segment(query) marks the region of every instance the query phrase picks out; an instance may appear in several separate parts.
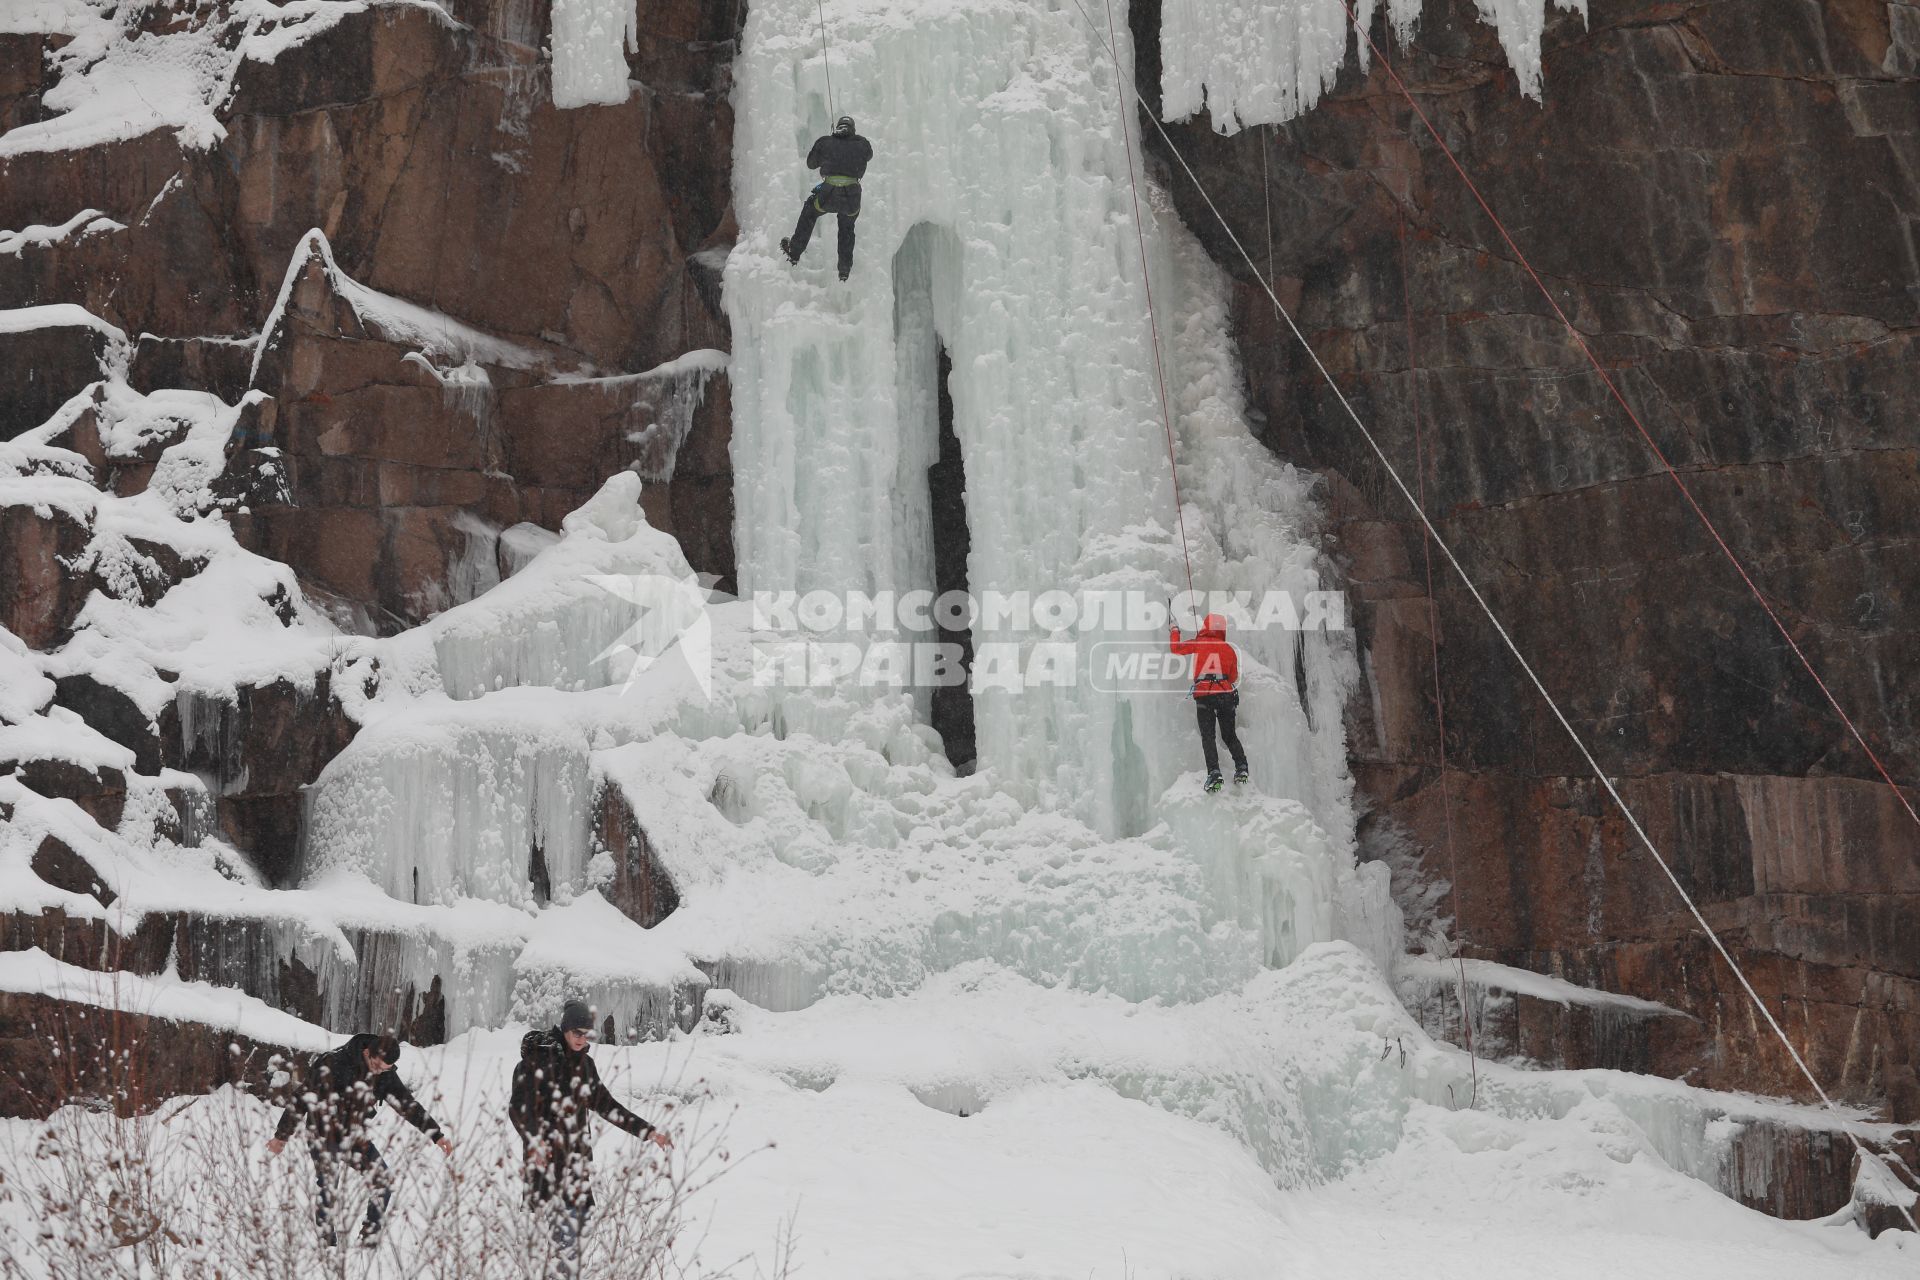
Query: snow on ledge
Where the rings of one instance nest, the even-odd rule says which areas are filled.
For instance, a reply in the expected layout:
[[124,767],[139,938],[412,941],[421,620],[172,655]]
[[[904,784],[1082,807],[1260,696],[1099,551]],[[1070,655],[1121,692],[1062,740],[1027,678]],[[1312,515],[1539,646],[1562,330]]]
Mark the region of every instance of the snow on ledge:
[[1583,986],[1560,978],[1480,959],[1455,960],[1422,954],[1409,954],[1398,960],[1398,972],[1419,981],[1450,984],[1458,980],[1463,963],[1468,984],[1553,1002],[1565,1006],[1576,1005],[1608,1007],[1647,1016],[1688,1016],[1679,1010],[1662,1003]]
[[418,347],[423,354],[459,365],[480,364],[523,370],[545,368],[550,362],[541,352],[494,336],[442,313],[362,285],[338,267],[325,234],[316,228],[309,230],[295,247],[272,309],[257,339],[249,374],[249,384],[257,378],[261,361],[282,325],[293,288],[309,262],[317,258],[333,290],[351,306],[360,321],[388,341]]
[[144,977],[126,973],[88,970],[56,959],[37,947],[26,951],[0,953],[0,991],[48,997],[131,1014],[199,1024],[243,1035],[262,1042],[305,1051],[330,1048],[339,1037],[237,990],[201,982],[187,982],[171,976]]
[[168,129],[182,150],[208,150],[226,136],[222,115],[240,69],[247,62],[272,63],[285,52],[333,28],[344,18],[380,6],[416,8],[434,15],[451,28],[454,20],[432,0],[235,0],[211,7],[167,6],[194,11],[163,31],[142,30],[140,15],[151,6],[101,3],[96,0],[0,0],[0,33],[65,35],[72,38],[50,56],[59,74],[41,100],[50,115],[0,134],[0,157],[75,150],[131,140]]
[[111,343],[123,345],[128,341],[125,332],[76,304],[60,303],[5,310],[0,310],[0,333],[20,333],[44,329],[78,327],[90,328],[106,337]]
[[57,225],[34,224],[17,231],[0,231],[0,255],[19,256],[27,248],[46,248],[70,238],[83,238],[89,235],[126,229],[125,224],[115,221],[97,209],[87,208],[75,214],[64,223]]

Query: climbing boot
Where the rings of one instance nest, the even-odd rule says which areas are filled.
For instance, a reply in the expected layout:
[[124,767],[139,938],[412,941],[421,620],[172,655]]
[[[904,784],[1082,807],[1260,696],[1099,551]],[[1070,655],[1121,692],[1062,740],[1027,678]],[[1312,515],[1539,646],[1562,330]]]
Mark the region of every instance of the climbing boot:
[[1205,791],[1209,794],[1217,793],[1222,789],[1224,782],[1222,774],[1216,770],[1208,774],[1204,787]]
[[845,282],[849,279],[850,271],[850,267],[844,267],[839,270],[838,275],[840,281]]
[[1236,770],[1233,780],[1234,784],[1238,786],[1245,784],[1249,779],[1249,775],[1247,769],[1243,767]]
[[790,238],[782,238],[780,242],[780,248],[783,255],[790,265],[796,265],[798,260],[792,252],[790,248]]

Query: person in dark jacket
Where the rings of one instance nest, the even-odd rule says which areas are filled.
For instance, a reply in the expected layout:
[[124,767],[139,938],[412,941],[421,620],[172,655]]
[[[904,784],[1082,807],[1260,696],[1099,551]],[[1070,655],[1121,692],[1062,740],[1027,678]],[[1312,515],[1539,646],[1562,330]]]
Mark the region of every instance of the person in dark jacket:
[[276,1155],[284,1150],[287,1140],[304,1124],[317,1184],[315,1216],[325,1242],[337,1245],[331,1215],[342,1172],[350,1169],[367,1175],[374,1189],[358,1241],[369,1246],[377,1243],[392,1192],[390,1169],[367,1134],[371,1118],[383,1104],[393,1106],[414,1126],[450,1155],[451,1141],[393,1071],[401,1046],[393,1035],[355,1034],[341,1047],[294,1062],[287,1103],[267,1150]]
[[1235,762],[1235,784],[1244,784],[1248,777],[1248,764],[1236,731],[1238,662],[1235,650],[1226,639],[1226,618],[1220,614],[1208,614],[1194,640],[1183,641],[1179,627],[1171,627],[1170,649],[1173,654],[1195,656],[1195,672],[1192,687],[1207,772],[1206,791],[1219,792],[1223,783],[1215,738],[1216,725]]
[[843,282],[850,277],[855,241],[855,221],[860,211],[862,190],[859,183],[874,153],[870,142],[857,134],[852,116],[839,117],[831,135],[817,138],[807,155],[806,166],[819,171],[822,179],[805,200],[793,233],[780,244],[790,263],[797,264],[805,252],[818,217],[831,212],[838,217],[838,275]]
[[530,1206],[549,1215],[552,1237],[562,1259],[563,1275],[571,1275],[573,1259],[593,1203],[591,1187],[592,1142],[589,1112],[631,1134],[670,1149],[672,1143],[668,1135],[620,1104],[604,1086],[589,1052],[594,1018],[584,1002],[567,1002],[558,1027],[526,1033],[521,1042],[521,1059],[512,1076],[509,1116],[523,1143],[525,1181]]

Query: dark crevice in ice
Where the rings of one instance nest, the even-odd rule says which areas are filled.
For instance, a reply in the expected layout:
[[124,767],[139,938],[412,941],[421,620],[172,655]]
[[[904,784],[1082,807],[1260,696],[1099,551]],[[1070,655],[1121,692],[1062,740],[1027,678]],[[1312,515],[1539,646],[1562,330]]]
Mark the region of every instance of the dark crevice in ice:
[[[966,593],[970,530],[967,522],[964,466],[960,442],[954,430],[954,408],[949,383],[952,364],[944,342],[937,353],[938,459],[927,471],[930,502],[936,595],[952,592]],[[965,682],[933,689],[931,718],[949,760],[957,767],[971,764],[976,756],[976,737],[973,702],[969,687]],[[971,631],[942,629],[938,633],[939,642],[961,646],[963,667],[970,672],[973,655]]]

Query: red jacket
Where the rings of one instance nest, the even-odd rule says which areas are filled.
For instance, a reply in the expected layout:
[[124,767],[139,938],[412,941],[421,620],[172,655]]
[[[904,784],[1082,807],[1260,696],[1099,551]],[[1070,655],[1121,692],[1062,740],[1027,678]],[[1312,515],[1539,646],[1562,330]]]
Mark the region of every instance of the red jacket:
[[1237,690],[1238,664],[1234,648],[1225,638],[1227,621],[1223,615],[1208,614],[1195,639],[1183,642],[1179,628],[1171,628],[1170,651],[1177,655],[1196,655],[1193,696],[1200,697],[1231,693]]

